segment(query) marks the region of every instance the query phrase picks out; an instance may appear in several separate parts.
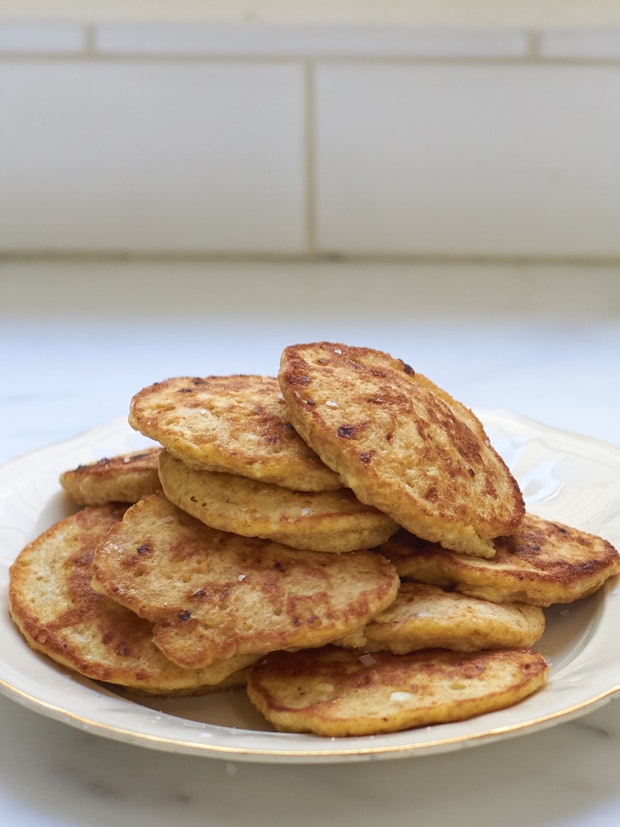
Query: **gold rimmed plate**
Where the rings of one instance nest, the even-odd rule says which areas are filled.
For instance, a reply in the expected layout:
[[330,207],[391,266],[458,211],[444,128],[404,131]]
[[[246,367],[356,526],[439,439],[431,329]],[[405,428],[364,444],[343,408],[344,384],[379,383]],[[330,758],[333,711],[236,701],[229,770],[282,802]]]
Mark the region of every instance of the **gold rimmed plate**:
[[[546,688],[515,706],[465,721],[378,736],[335,739],[274,732],[249,703],[243,689],[192,698],[133,700],[60,667],[28,648],[9,617],[7,605],[8,569],[23,546],[72,509],[58,482],[60,473],[79,464],[142,447],[146,442],[120,418],[64,443],[33,452],[0,468],[0,692],[34,711],[97,735],[160,750],[234,760],[310,763],[354,761],[434,754],[525,734],[583,715],[620,693],[620,588],[614,579],[591,598],[547,610],[547,628],[538,648],[550,663],[550,681]],[[529,511],[601,535],[620,549],[620,449],[580,435],[553,429],[508,412],[477,409],[492,442],[519,480]]]

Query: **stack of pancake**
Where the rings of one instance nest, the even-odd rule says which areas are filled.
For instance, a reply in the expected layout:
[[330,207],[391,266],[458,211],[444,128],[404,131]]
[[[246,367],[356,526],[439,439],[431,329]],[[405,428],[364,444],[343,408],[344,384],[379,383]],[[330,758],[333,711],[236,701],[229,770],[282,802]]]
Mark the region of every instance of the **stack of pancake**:
[[13,619],[30,646],[83,675],[139,694],[194,694],[244,686],[252,702],[276,729],[334,736],[373,734],[461,719],[511,705],[545,686],[549,669],[534,647],[545,630],[544,607],[585,597],[620,571],[620,554],[604,539],[528,514],[517,483],[473,413],[400,360],[375,350],[321,342],[285,348],[277,377],[246,375],[172,378],[140,390],[130,402],[129,424],[157,443],[147,451],[103,460],[62,473],[61,483],[80,508],[27,545],[11,568],[9,602]]

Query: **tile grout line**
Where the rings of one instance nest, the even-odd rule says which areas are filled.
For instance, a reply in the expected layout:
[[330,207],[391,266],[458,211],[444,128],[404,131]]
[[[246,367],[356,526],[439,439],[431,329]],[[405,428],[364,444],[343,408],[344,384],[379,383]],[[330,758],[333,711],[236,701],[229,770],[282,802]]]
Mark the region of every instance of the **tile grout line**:
[[330,251],[318,250],[304,254],[274,251],[189,251],[171,250],[165,251],[116,249],[112,250],[92,249],[88,250],[62,249],[0,249],[0,266],[21,263],[77,262],[126,264],[143,262],[254,263],[316,263],[412,265],[486,266],[529,267],[533,266],[554,267],[582,267],[599,268],[620,267],[620,256],[611,254],[599,255],[528,254],[416,253]]
[[86,59],[91,60],[98,56],[97,41],[97,25],[85,23],[82,27],[83,33],[84,48],[81,56]]
[[535,66],[550,68],[555,67],[600,67],[619,68],[620,57],[562,56],[536,55],[536,47],[522,57],[407,56],[398,54],[370,55],[359,55],[301,56],[289,53],[267,55],[248,52],[232,52],[227,54],[203,53],[186,54],[181,52],[154,54],[129,51],[121,53],[102,53],[88,41],[80,52],[10,51],[0,51],[0,63],[35,63],[40,61],[60,63],[89,63],[111,64],[129,61],[145,64],[196,64],[209,65],[239,63],[246,65],[285,65],[300,62],[312,62],[319,59],[337,66],[440,66],[464,67],[481,66],[485,67],[500,66],[526,67]]
[[527,48],[524,58],[527,63],[540,63],[545,62],[544,59],[541,45],[544,33],[538,30],[532,30],[525,32]]
[[303,94],[304,140],[305,144],[304,148],[305,220],[305,249],[307,255],[316,255],[318,249],[316,233],[317,224],[316,177],[316,111],[315,88],[315,66],[313,61],[305,60],[303,64]]
[[178,47],[151,51],[132,48],[113,50],[102,48],[99,36],[100,23],[84,21],[80,25],[83,37],[82,49],[61,51],[6,49],[0,49],[0,62],[17,60],[29,62],[38,60],[116,62],[127,60],[149,63],[212,63],[237,61],[258,64],[302,61],[312,63],[320,59],[340,65],[363,63],[368,65],[395,64],[424,65],[555,65],[601,65],[618,66],[620,55],[567,55],[557,56],[546,54],[543,48],[544,37],[554,29],[538,28],[532,29],[518,28],[525,40],[526,46],[522,53],[477,53],[441,52],[434,54],[387,49],[383,51],[359,49],[350,51],[331,48],[326,51],[319,49],[276,47],[272,50],[233,47],[220,53],[207,48],[188,51]]

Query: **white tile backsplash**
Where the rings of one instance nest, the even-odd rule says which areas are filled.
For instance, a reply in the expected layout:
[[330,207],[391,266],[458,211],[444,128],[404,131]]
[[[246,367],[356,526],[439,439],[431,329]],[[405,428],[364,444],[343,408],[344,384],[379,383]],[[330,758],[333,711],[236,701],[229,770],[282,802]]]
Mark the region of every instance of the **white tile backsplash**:
[[570,60],[613,61],[620,62],[620,29],[601,30],[593,29],[566,29],[562,30],[545,32],[542,36],[540,49],[543,57]]
[[523,57],[528,49],[527,33],[509,29],[422,28],[409,26],[374,25],[318,25],[294,26],[290,25],[268,26],[257,24],[238,26],[227,24],[166,24],[161,22],[148,24],[112,23],[99,26],[96,31],[96,47],[103,54],[178,55],[233,55],[319,57],[355,57],[446,58],[474,57],[478,59]]
[[620,188],[620,68],[579,68],[551,66],[383,66],[324,64],[317,69],[316,109],[317,235],[320,250],[402,255],[414,250],[423,255],[555,256],[619,256]]
[[58,22],[48,23],[33,21],[17,21],[13,22],[0,22],[0,54],[24,54],[29,55],[37,53],[52,54],[64,54],[78,53],[84,50],[86,43],[86,32],[83,26],[76,23],[69,23]]
[[341,23],[194,22],[82,20],[50,22],[3,20],[0,24],[0,255],[49,252],[220,255],[470,257],[620,260],[618,192],[620,184],[620,29],[553,29],[487,25],[447,26]]
[[1,161],[0,244],[3,250],[171,252],[280,251],[297,254],[305,249],[304,130],[302,96],[303,74],[298,65],[250,65],[227,63],[219,65],[118,62],[47,62],[0,64],[0,105],[4,114]]

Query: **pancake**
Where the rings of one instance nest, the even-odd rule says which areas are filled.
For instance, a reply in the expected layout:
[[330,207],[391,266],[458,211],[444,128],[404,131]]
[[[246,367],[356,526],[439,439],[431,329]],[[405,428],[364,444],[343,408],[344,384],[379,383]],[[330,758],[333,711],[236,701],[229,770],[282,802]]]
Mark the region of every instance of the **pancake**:
[[513,705],[541,688],[547,680],[548,668],[542,656],[529,650],[504,650],[464,653],[438,649],[399,655],[386,652],[360,655],[352,651],[331,646],[317,650],[292,653],[274,652],[251,668],[247,686],[248,695],[253,704],[278,731],[308,732],[327,737],[358,736],[371,735],[462,720]]
[[244,537],[212,529],[174,506],[161,494],[155,494],[128,509],[122,522],[113,528],[97,549],[92,567],[94,588],[154,624],[153,639],[166,656],[185,668],[203,668],[218,660],[244,655],[261,655],[276,649],[314,647],[349,634],[366,624],[370,618],[387,607],[396,597],[399,580],[393,567],[384,556],[363,550],[340,555],[293,549],[271,541]]
[[165,451],[161,454],[159,474],[163,490],[168,500],[178,507],[211,527],[245,536],[270,539],[295,548],[339,553],[375,547],[387,541],[399,528],[393,520],[375,509],[361,504],[350,490],[314,492],[300,492],[233,474],[195,470]]
[[129,422],[133,428],[163,445],[168,451],[191,467],[204,470],[228,472],[302,491],[334,490],[342,486],[337,475],[323,464],[298,435],[290,424],[277,380],[272,377],[249,375],[234,376],[178,377],[159,382],[141,390],[131,400]]
[[530,648],[542,637],[545,627],[545,617],[542,608],[514,603],[494,603],[436,586],[410,582],[402,582],[396,601],[367,625],[360,634],[365,651],[387,650],[397,654],[403,654],[421,649],[442,648],[465,652],[492,649]]
[[513,601],[544,607],[572,602],[596,592],[608,579],[620,573],[620,556],[615,548],[604,538],[527,513],[516,535],[495,540],[496,554],[493,560],[483,560],[447,551],[436,544],[428,543],[405,532],[400,532],[380,549],[392,562],[402,578],[416,581],[453,587],[463,593],[496,602]]
[[372,505],[418,536],[464,554],[491,559],[494,554],[493,538],[515,532],[524,514],[523,499],[517,483],[499,455],[492,448],[481,423],[470,410],[400,360],[372,349],[321,342],[287,347],[281,357],[279,380],[292,424],[307,443],[356,495],[360,501]]
[[209,669],[195,670],[183,669],[168,660],[153,643],[151,625],[125,608],[95,593],[90,586],[90,567],[95,547],[122,517],[124,507],[117,505],[105,505],[84,509],[55,524],[22,550],[10,569],[9,604],[11,616],[30,647],[45,654],[57,663],[92,679],[121,686],[145,694],[188,694],[205,692],[217,685],[239,685],[245,682],[245,674],[240,671],[252,662],[252,658],[242,658],[213,664]]
[[160,447],[155,447],[102,459],[91,463],[80,465],[76,468],[63,472],[60,477],[61,485],[78,505],[90,506],[116,502],[133,504],[144,497],[160,489],[158,470]]

